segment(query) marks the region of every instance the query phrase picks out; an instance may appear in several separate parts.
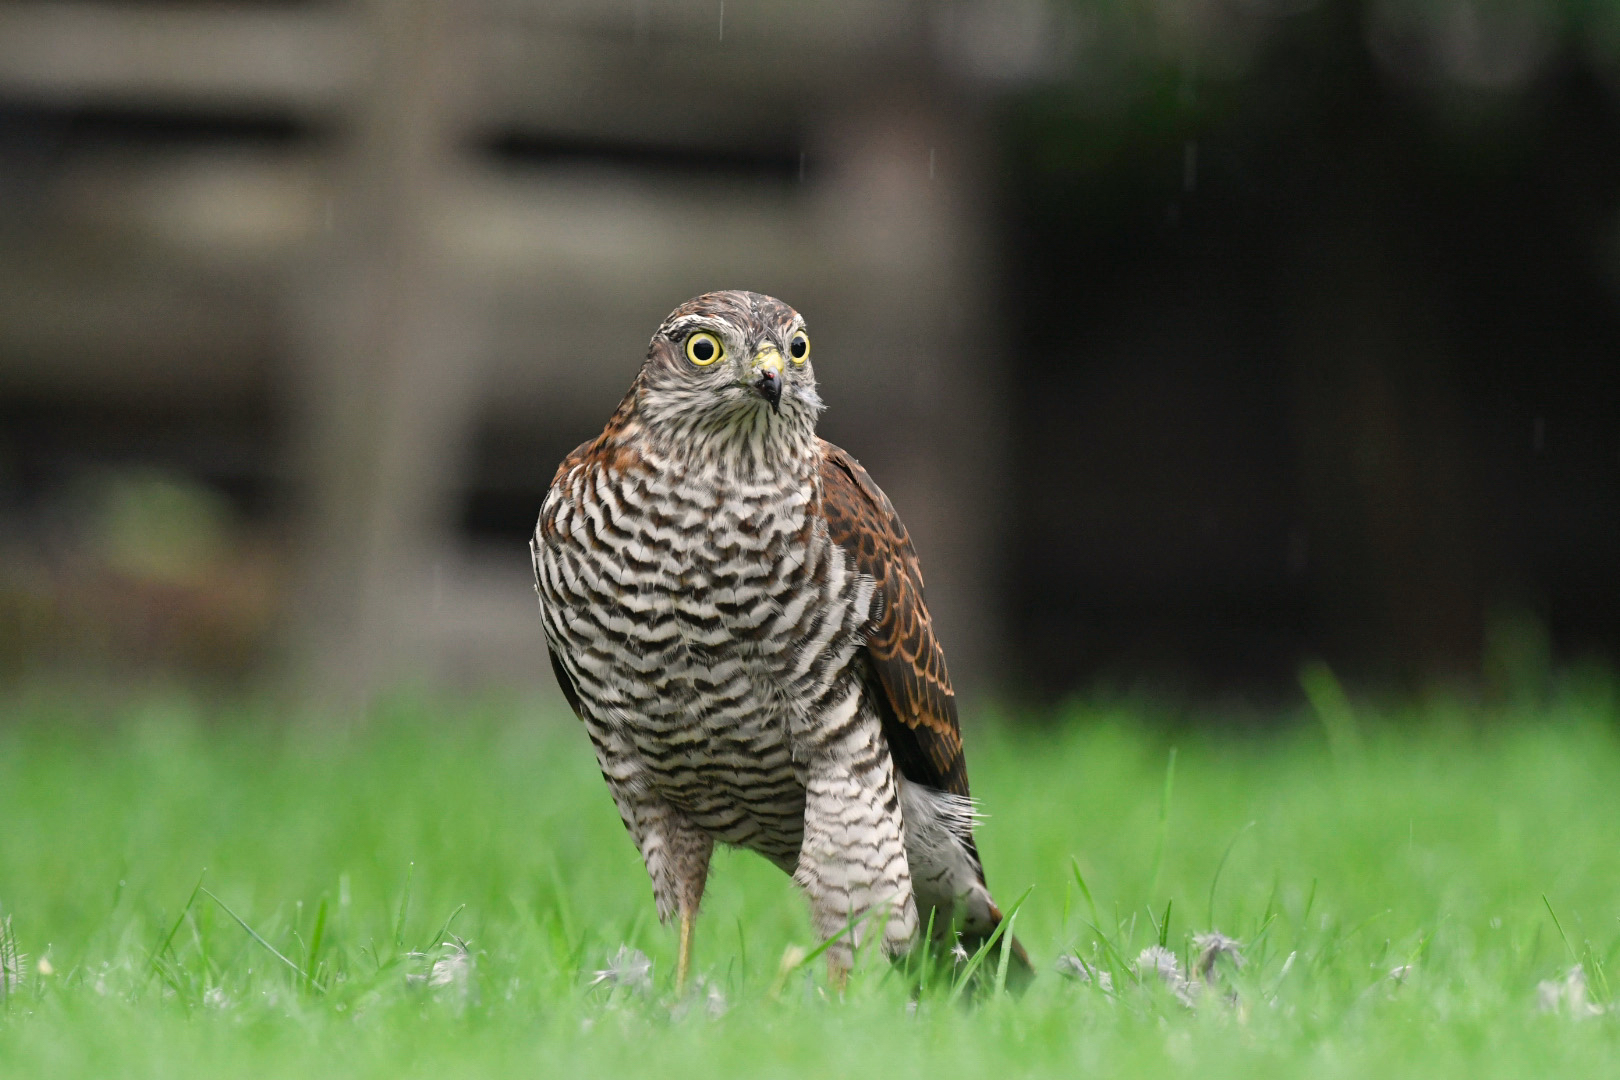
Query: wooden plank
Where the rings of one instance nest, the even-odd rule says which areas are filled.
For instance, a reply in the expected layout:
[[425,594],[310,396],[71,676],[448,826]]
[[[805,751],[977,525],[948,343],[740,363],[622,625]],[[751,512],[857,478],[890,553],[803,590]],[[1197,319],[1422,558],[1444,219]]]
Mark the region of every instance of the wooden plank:
[[[515,128],[559,137],[676,146],[752,147],[790,144],[828,101],[857,94],[875,75],[890,81],[921,58],[912,21],[894,14],[902,5],[846,0],[835,5],[734,5],[732,42],[703,40],[719,5],[639,5],[655,30],[637,39],[637,3],[550,5],[489,3],[460,9],[468,20],[466,53],[481,85],[473,131]],[[348,5],[290,7],[33,1],[0,5],[0,96],[65,107],[268,113],[321,117],[338,112],[362,84],[377,45]]]
[[157,5],[130,6],[107,3],[24,2],[0,6],[0,94],[18,99],[79,106],[114,105],[123,108],[159,107],[184,109],[319,112],[332,108],[354,85],[357,59],[366,53],[355,23],[338,9]]

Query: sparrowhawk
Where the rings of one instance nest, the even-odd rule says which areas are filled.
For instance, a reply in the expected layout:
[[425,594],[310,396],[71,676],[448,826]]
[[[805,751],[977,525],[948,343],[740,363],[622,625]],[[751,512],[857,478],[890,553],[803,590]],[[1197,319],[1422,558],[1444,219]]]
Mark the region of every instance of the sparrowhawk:
[[693,925],[716,841],[754,850],[793,876],[808,897],[815,931],[824,941],[851,926],[827,951],[833,976],[841,980],[861,939],[880,933],[884,951],[899,955],[927,924],[971,947],[988,937],[1002,917],[986,886],[972,832],[974,819],[953,690],[924,597],[918,558],[893,505],[853,457],[815,434],[821,409],[804,319],[780,300],[751,292],[727,291],[698,296],[675,309],[653,335],[644,365],[603,431],[563,460],[544,502],[530,547],[545,635],[557,681],[589,735],[620,816],[645,860],[661,919],[680,918],[678,986],[687,978]]

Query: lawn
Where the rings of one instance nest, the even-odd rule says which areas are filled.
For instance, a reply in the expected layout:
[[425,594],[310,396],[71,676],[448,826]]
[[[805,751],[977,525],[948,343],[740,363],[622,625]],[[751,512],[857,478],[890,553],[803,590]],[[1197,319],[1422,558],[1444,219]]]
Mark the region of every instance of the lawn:
[[[697,939],[697,984],[682,1001],[673,996],[674,933],[656,923],[647,881],[572,719],[525,700],[462,701],[403,695],[351,724],[279,717],[269,704],[204,704],[180,695],[120,699],[86,693],[13,692],[0,725],[0,916],[10,920],[0,1011],[0,1074],[19,1076],[919,1076],[1596,1076],[1620,1073],[1620,1010],[1606,1011],[1620,937],[1620,719],[1603,681],[1514,709],[1439,698],[1417,707],[1352,708],[1319,683],[1315,709],[1225,734],[1202,732],[1145,704],[1082,704],[1020,723],[980,716],[968,733],[972,781],[988,815],[979,834],[991,884],[1007,906],[1029,890],[1015,923],[1041,974],[1021,998],[985,990],[956,999],[948,973],[917,992],[902,972],[868,956],[842,996],[828,990],[820,963],[792,964],[811,943],[805,910],[785,877],[750,854],[718,855]],[[1183,983],[1209,930],[1241,944]],[[1141,954],[1162,939],[1179,972],[1167,981]]]

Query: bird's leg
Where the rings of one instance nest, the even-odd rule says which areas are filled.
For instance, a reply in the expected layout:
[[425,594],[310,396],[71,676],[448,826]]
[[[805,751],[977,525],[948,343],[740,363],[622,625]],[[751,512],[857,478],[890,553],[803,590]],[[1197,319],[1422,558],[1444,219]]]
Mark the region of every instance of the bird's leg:
[[683,904],[679,916],[679,946],[676,979],[676,996],[683,994],[689,975],[693,934],[697,911]]
[[917,917],[892,766],[886,746],[877,745],[837,757],[822,767],[813,764],[807,775],[804,836],[795,877],[809,899],[813,926],[822,941],[839,935],[827,950],[829,977],[834,987],[842,987],[853,962],[854,950],[871,935],[877,934],[884,953],[894,956],[907,950],[916,931]]
[[705,888],[714,841],[683,813],[656,793],[655,789],[641,778],[632,750],[608,734],[592,731],[600,764],[624,823],[639,848],[652,883],[660,922],[677,915],[681,923],[676,982],[677,993],[684,990],[690,967],[693,926]]
[[851,967],[845,957],[834,950],[829,950],[827,954],[828,982],[834,993],[842,994],[846,988]]
[[676,886],[675,904],[679,921],[679,940],[676,977],[676,994],[684,993],[690,971],[695,925],[706,880],[713,843],[709,835],[694,831],[681,833],[677,840],[670,845]]

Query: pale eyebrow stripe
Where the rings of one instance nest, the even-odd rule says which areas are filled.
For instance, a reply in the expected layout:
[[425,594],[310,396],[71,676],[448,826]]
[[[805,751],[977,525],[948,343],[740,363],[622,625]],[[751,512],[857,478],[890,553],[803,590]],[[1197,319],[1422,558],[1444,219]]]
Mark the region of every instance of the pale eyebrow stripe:
[[701,314],[683,315],[669,323],[666,332],[672,334],[677,331],[695,326],[708,327],[722,327],[735,331],[728,321],[718,318]]

